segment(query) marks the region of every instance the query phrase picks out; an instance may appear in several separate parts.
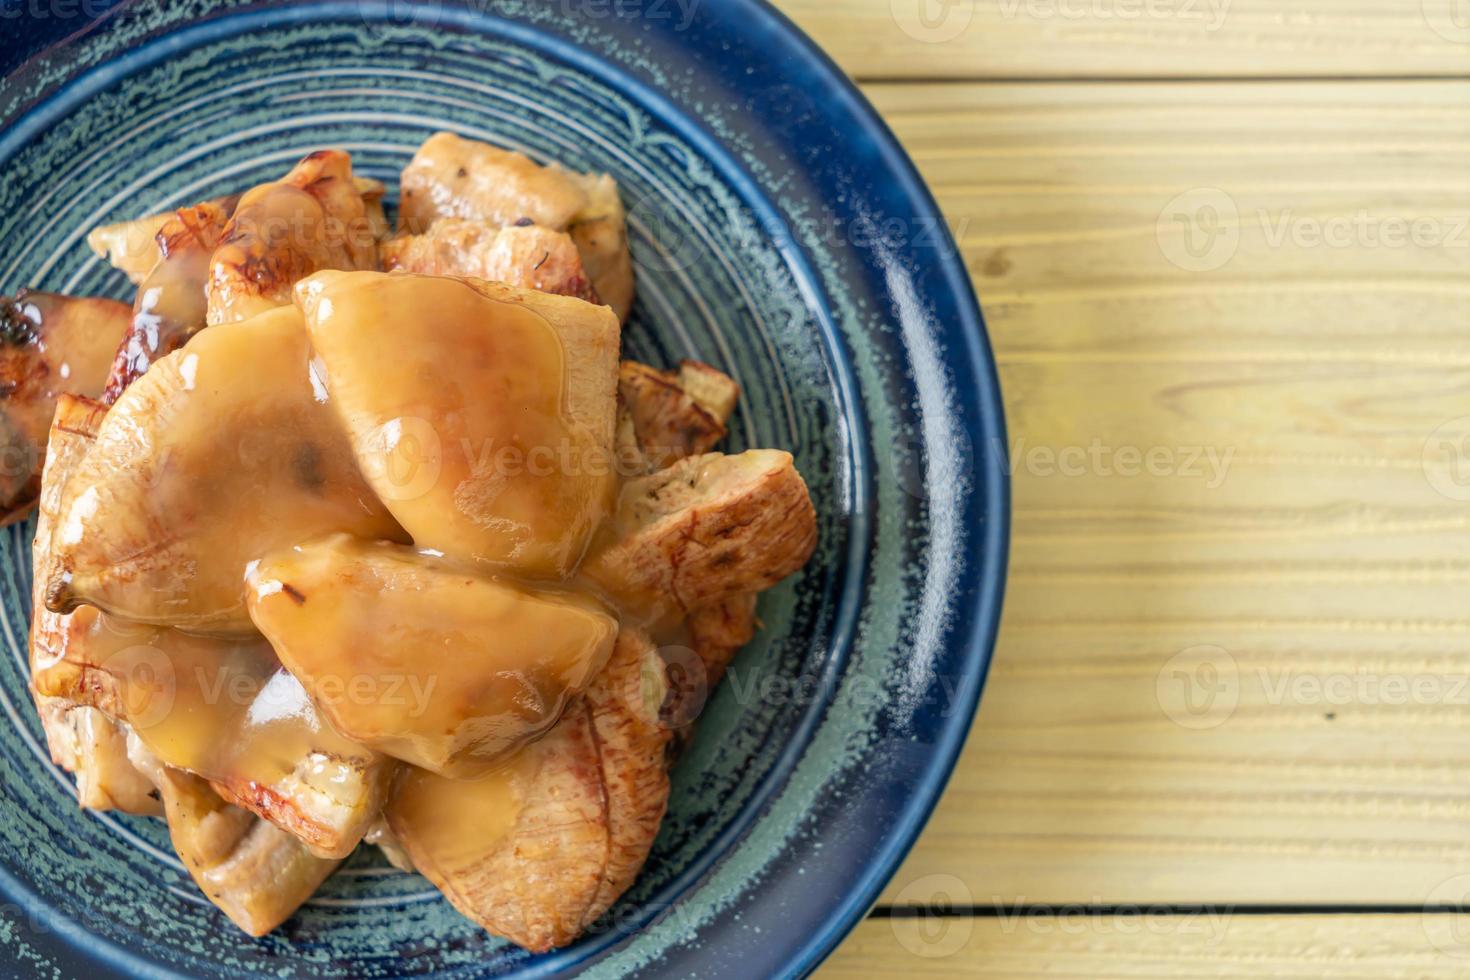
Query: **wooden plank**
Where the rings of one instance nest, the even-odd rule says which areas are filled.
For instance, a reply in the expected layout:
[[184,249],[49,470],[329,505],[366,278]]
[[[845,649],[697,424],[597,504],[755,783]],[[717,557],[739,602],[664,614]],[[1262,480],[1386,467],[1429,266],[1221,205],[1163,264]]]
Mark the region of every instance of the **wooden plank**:
[[1470,74],[1470,19],[1456,0],[779,0],[778,5],[853,75],[861,79],[1088,77],[1437,76]]
[[867,88],[929,179],[954,226],[986,309],[1007,405],[1014,470],[1014,561],[1000,648],[971,743],[938,813],[883,901],[923,901],[932,875],[957,875],[972,901],[1419,903],[1444,881],[1470,872],[1470,176],[1470,83],[1301,83],[880,85]]
[[1266,980],[1422,980],[1463,977],[1470,966],[1470,952],[1451,930],[1466,923],[1414,915],[1244,915],[1213,909],[1171,916],[1146,908],[1104,913],[1061,907],[979,919],[900,920],[868,919],[816,973],[820,980],[909,980],[928,977],[1045,978],[1088,978],[1092,980],[1221,980],[1246,976]]

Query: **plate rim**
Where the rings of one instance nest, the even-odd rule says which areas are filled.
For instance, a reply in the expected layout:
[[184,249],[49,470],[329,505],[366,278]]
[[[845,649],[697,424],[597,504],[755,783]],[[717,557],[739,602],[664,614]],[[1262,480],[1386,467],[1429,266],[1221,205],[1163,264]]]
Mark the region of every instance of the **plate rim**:
[[[1011,485],[1006,456],[1006,425],[995,360],[974,286],[938,204],[896,136],[856,85],[813,40],[767,0],[724,0],[786,43],[805,63],[807,72],[857,124],[881,161],[884,177],[892,177],[917,221],[929,221],[942,239],[930,258],[951,301],[968,357],[963,375],[945,384],[974,405],[981,430],[967,433],[982,450],[970,457],[973,491],[986,518],[984,529],[971,529],[967,576],[975,580],[975,595],[964,613],[969,635],[952,637],[951,646],[963,648],[969,668],[952,696],[957,709],[941,725],[929,760],[911,795],[883,837],[883,847],[868,854],[853,888],[823,916],[812,916],[810,939],[789,953],[788,975],[807,975],[825,959],[866,915],[913,847],[949,782],[971,729],[993,655],[1004,598],[1008,565]],[[747,167],[678,103],[644,79],[554,32],[476,11],[509,27],[512,38],[520,31],[605,83],[635,88],[661,106],[663,121],[708,154],[710,150],[761,191]],[[156,46],[155,37],[135,49],[87,68],[21,110],[17,123],[0,131],[0,159],[7,159],[53,118],[151,62],[135,59]],[[158,967],[124,947],[82,929],[76,949],[134,973],[154,972]],[[11,895],[24,896],[47,916],[67,925],[70,921],[9,871],[0,866],[0,882]],[[305,21],[332,7],[349,7],[360,15],[374,4],[321,1],[293,5]],[[173,27],[165,36],[262,12],[247,9]],[[583,966],[602,954],[590,950],[562,966]],[[78,33],[86,34],[105,24],[111,10]],[[50,45],[35,53],[51,52],[60,45]]]

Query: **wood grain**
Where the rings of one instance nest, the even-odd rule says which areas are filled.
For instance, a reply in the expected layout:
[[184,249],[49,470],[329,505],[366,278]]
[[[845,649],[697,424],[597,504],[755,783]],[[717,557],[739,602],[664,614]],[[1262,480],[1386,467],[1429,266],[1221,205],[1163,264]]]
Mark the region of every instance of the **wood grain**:
[[867,88],[938,193],[978,287],[996,349],[1010,424],[1015,514],[1012,574],[1000,647],[971,744],[935,817],[883,901],[923,904],[958,881],[968,901],[1422,903],[1442,882],[1470,872],[1470,275],[1470,84],[1459,82],[876,85]]
[[1010,917],[929,921],[871,920],[864,922],[816,974],[819,980],[978,977],[1017,980],[1028,978],[1086,978],[1090,980],[1219,980],[1242,977],[1276,980],[1422,980],[1462,978],[1470,967],[1470,951],[1452,930],[1466,923],[1414,915],[1329,916],[1307,915],[1254,916],[1211,911],[1169,916],[1144,908],[1124,914],[1096,914],[1080,909],[1039,910]]
[[851,74],[862,79],[1099,77],[1444,76],[1470,73],[1470,15],[1453,0],[780,0],[779,5]]

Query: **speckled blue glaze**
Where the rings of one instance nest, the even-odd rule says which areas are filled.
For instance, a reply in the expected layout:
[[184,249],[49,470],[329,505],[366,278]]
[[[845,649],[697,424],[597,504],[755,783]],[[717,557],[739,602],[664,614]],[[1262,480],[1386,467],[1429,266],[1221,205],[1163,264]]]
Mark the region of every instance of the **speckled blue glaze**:
[[[792,449],[820,512],[822,547],[808,569],[761,600],[762,631],[706,706],[695,743],[677,767],[669,815],[644,873],[631,893],[576,946],[536,958],[489,938],[458,916],[421,877],[396,873],[362,850],[282,929],[259,941],[241,935],[194,890],[156,821],[78,812],[69,778],[49,764],[24,685],[30,524],[0,536],[0,771],[6,791],[0,830],[0,950],[18,971],[43,975],[398,977],[629,975],[764,977],[809,972],[865,912],[916,836],[950,771],[974,711],[994,639],[1004,576],[1007,508],[1003,425],[991,357],[967,276],[931,200],[891,136],[839,72],[779,15],[754,0],[530,3],[188,2],[129,4],[8,76],[0,90],[0,290],[36,287],[129,297],[126,281],[87,251],[82,237],[95,224],[194,201],[274,177],[317,146],[349,148],[358,171],[389,183],[426,134],[444,128],[618,178],[628,204],[640,299],[624,339],[628,354],[657,364],[695,355],[736,374],[745,390],[731,443]],[[77,28],[11,21],[32,52]]]

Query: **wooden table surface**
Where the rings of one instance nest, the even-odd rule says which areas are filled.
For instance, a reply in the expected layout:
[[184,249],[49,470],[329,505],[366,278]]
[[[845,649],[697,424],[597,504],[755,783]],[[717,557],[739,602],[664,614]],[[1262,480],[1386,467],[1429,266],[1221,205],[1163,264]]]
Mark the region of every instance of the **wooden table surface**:
[[968,749],[932,822],[874,911],[821,970],[821,977],[1459,977],[1469,975],[1470,839],[1470,3],[1465,0],[784,0],[781,7],[855,77],[898,134],[939,198],[978,287],[999,364],[1010,430],[1015,522],[1009,590],[999,648]]

